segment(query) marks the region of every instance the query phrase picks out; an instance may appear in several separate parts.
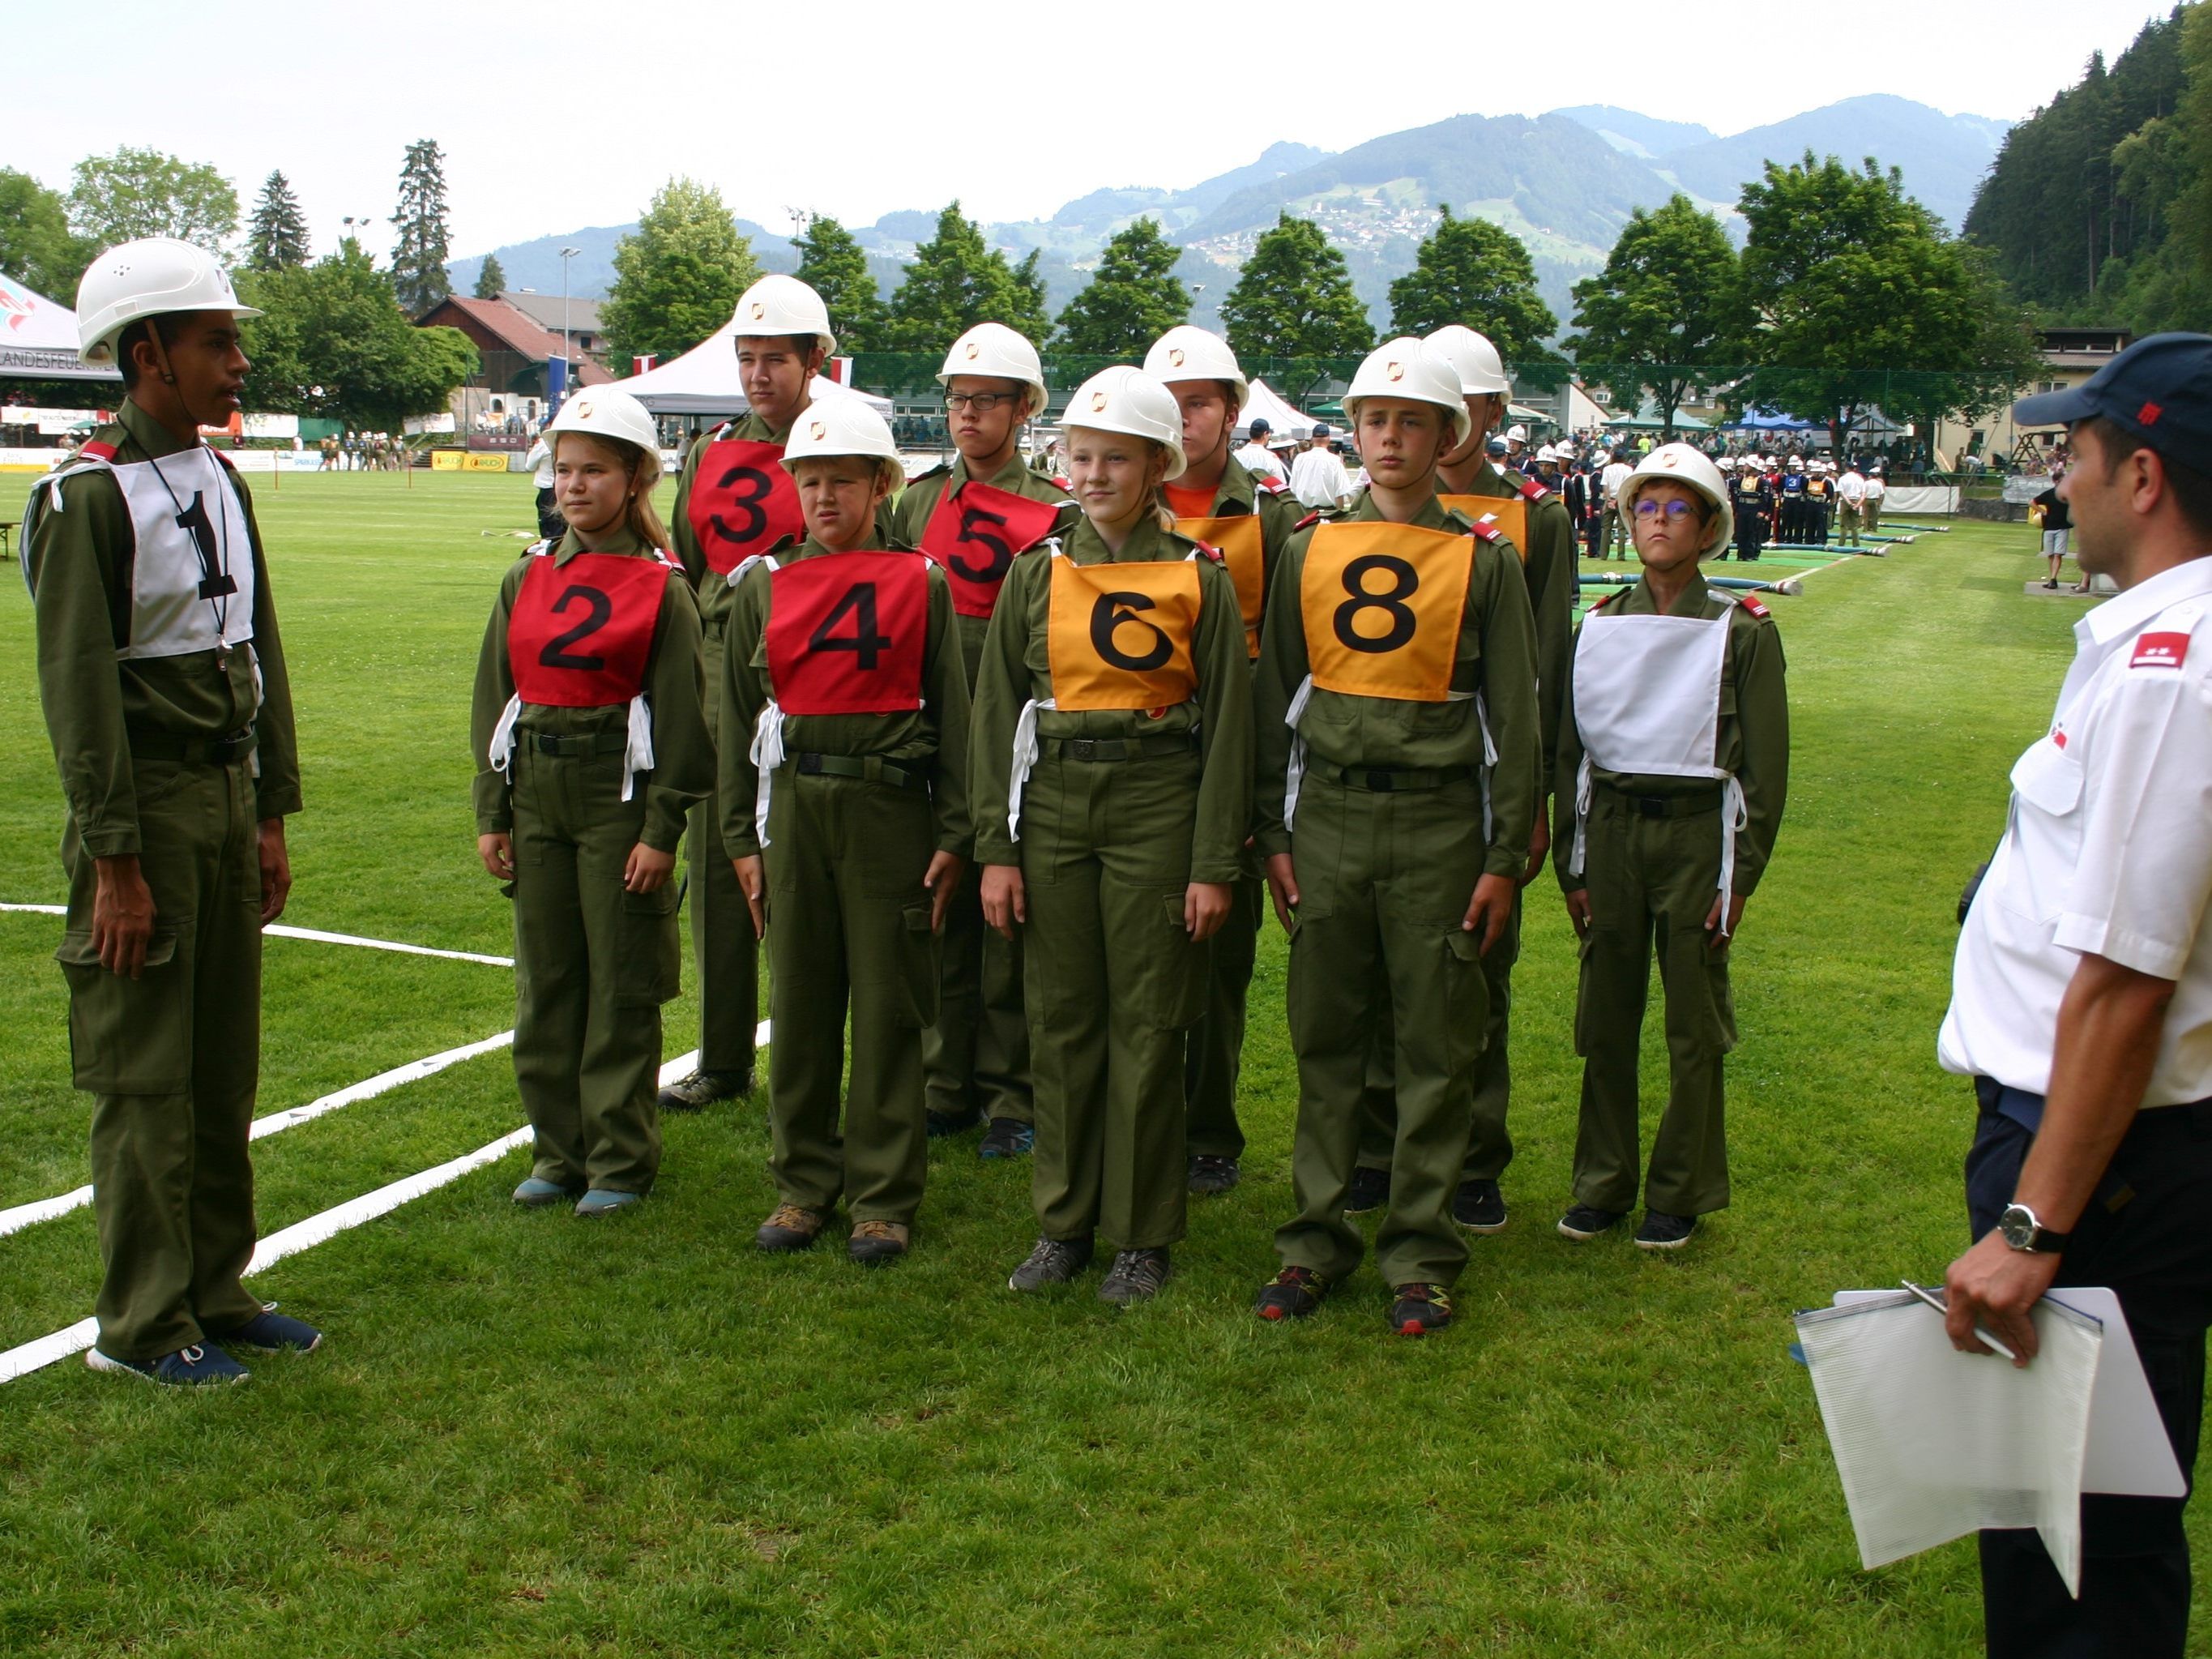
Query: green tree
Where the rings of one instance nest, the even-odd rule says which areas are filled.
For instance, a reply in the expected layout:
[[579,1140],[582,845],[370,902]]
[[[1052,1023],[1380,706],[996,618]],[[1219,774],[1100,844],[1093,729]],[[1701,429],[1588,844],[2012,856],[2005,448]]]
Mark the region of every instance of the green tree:
[[70,231],[64,198],[27,173],[0,167],[0,270],[43,295],[68,303],[84,268],[97,248]]
[[246,264],[252,269],[267,270],[304,264],[309,258],[309,234],[302,212],[283,173],[273,170],[267,177],[249,223]]
[[452,292],[447,268],[450,240],[441,151],[434,141],[425,139],[408,145],[400,173],[398,209],[391,221],[397,232],[391,272],[399,303],[412,314],[419,315]]
[[886,313],[864,251],[839,220],[813,214],[791,244],[800,256],[795,276],[813,288],[825,302],[842,353],[878,350]]
[[473,291],[473,297],[482,300],[495,299],[507,285],[505,274],[495,253],[487,253],[481,267]]
[[1137,219],[1109,240],[1091,279],[1060,313],[1056,348],[1062,351],[1125,359],[1139,356],[1159,335],[1187,319],[1192,301],[1190,291],[1173,275],[1181,251],[1167,241],[1156,221],[1148,217]]
[[125,147],[106,156],[87,157],[76,163],[67,205],[72,229],[98,249],[140,237],[178,237],[224,257],[238,230],[239,204],[233,185],[210,166],[187,163],[157,150]]
[[248,395],[255,408],[337,417],[359,425],[396,430],[406,416],[443,410],[455,388],[478,370],[478,355],[467,337],[453,328],[416,328],[398,304],[392,283],[353,238],[346,238],[337,252],[312,264],[240,273],[241,296],[265,314],[242,323],[243,347],[252,362]]
[[617,278],[600,310],[612,360],[622,362],[641,354],[669,358],[696,347],[732,318],[739,295],[761,275],[754,255],[717,189],[685,177],[673,178],[655,194],[635,233],[623,239],[613,255]]
[[920,246],[889,307],[883,349],[922,352],[939,351],[977,321],[997,320],[1036,340],[1049,331],[1035,253],[1016,271],[1000,252],[987,246],[979,226],[962,216],[957,198],[941,211],[933,237]]
[[1419,247],[1414,269],[1390,283],[1394,334],[1421,337],[1450,323],[1462,324],[1487,336],[1508,362],[1526,362],[1550,355],[1542,343],[1558,329],[1558,319],[1537,295],[1534,264],[1527,247],[1510,232],[1484,219],[1455,219],[1449,204],[1442,204],[1440,222]]
[[1884,173],[1871,157],[1855,173],[1832,155],[1820,161],[1808,151],[1799,164],[1766,163],[1764,177],[1745,188],[1740,207],[1748,230],[1741,264],[1743,296],[1753,329],[1753,397],[1807,416],[1827,416],[1838,438],[1858,412],[1879,404],[1892,418],[1933,416],[1951,410],[1970,416],[2000,404],[2030,377],[2039,361],[2025,313],[1996,276],[1988,256],[1947,236],[1929,210],[1906,195],[1897,168]]
[[1229,341],[1240,357],[1346,357],[1365,353],[1376,343],[1370,320],[1352,287],[1344,255],[1329,245],[1318,225],[1283,211],[1276,226],[1262,233],[1220,311]]
[[1584,363],[1607,366],[1606,386],[1616,402],[1635,404],[1650,392],[1671,435],[1676,412],[1698,382],[1690,366],[1733,362],[1744,349],[1738,293],[1737,255],[1719,222],[1679,192],[1656,210],[1636,210],[1617,240],[1602,272],[1573,286],[1577,334],[1565,343]]

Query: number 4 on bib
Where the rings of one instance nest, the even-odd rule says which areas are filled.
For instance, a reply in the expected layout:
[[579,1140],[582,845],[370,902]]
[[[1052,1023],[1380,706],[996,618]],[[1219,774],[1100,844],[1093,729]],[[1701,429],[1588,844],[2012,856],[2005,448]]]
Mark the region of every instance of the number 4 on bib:
[[776,701],[787,714],[892,714],[920,708],[927,623],[927,566],[921,555],[903,552],[861,551],[820,555],[778,567],[771,572],[770,611],[766,636],[769,676]]

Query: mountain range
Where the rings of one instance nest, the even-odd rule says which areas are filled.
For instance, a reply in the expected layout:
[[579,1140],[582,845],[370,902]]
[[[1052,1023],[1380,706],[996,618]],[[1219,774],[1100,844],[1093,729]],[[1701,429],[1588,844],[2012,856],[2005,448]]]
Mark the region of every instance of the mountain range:
[[[1678,189],[1741,231],[1733,204],[1768,161],[1795,161],[1808,150],[1899,167],[1908,191],[1953,228],[1960,224],[2010,123],[1970,115],[1950,115],[1904,98],[1878,94],[1854,98],[1724,137],[1696,123],[1662,119],[1605,105],[1561,108],[1537,117],[1468,114],[1382,137],[1335,154],[1292,141],[1273,143],[1250,163],[1182,190],[1144,186],[1097,190],[1066,204],[1048,219],[985,223],[985,237],[1017,261],[1036,249],[1054,313],[1082,287],[1106,240],[1136,218],[1151,216],[1183,251],[1176,274],[1197,290],[1192,320],[1218,327],[1218,307],[1259,234],[1285,211],[1316,221],[1346,257],[1355,288],[1380,328],[1389,322],[1388,284],[1409,268],[1444,202],[1459,216],[1486,217],[1516,233],[1530,249],[1541,295],[1565,325],[1572,283],[1601,268],[1620,227],[1636,208],[1656,206]],[[576,247],[567,277],[576,297],[600,295],[613,279],[613,249],[635,225],[589,228],[495,249],[510,286],[561,292],[560,248]],[[918,243],[933,234],[939,208],[895,211],[852,232],[866,251],[880,290],[889,295]],[[788,271],[797,264],[787,234],[739,220],[763,268]],[[476,255],[448,265],[456,290],[471,292],[483,258]]]

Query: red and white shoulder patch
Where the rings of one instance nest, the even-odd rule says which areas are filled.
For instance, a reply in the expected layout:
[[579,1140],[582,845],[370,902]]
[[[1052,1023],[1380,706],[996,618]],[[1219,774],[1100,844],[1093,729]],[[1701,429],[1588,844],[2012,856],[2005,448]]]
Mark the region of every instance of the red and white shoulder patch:
[[2184,665],[2191,638],[2187,632],[2147,632],[2138,638],[2130,665],[2130,668],[2161,668],[2179,669]]
[[1486,516],[1472,526],[1471,533],[1486,543],[1493,544],[1503,542],[1505,538],[1490,518]]
[[1525,500],[1532,503],[1540,501],[1549,496],[1553,493],[1546,485],[1534,479],[1527,479],[1520,484],[1519,492]]
[[82,445],[77,453],[80,458],[112,463],[118,453],[118,446],[96,441],[89,441]]
[[1195,544],[1198,550],[1206,558],[1216,564],[1222,564],[1225,562],[1225,556],[1221,549],[1199,539]]
[[1260,490],[1271,495],[1281,494],[1287,489],[1287,482],[1269,474],[1258,476],[1255,480],[1256,486]]
[[1297,522],[1293,527],[1294,531],[1302,531],[1319,522],[1322,517],[1321,510],[1315,510]]
[[1738,601],[1741,608],[1754,617],[1764,619],[1770,617],[1771,612],[1755,595],[1747,593],[1741,596]]

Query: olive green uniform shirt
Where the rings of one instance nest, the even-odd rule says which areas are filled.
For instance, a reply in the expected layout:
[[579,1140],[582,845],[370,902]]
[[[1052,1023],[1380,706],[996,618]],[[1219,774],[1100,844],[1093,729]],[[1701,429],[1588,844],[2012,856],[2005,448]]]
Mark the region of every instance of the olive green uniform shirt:
[[[1771,859],[1784,808],[1790,755],[1789,716],[1783,647],[1774,623],[1709,586],[1701,573],[1694,573],[1671,611],[1662,611],[1647,580],[1620,592],[1601,607],[1607,616],[1669,615],[1711,619],[1728,615],[1729,629],[1723,670],[1715,765],[1735,775],[1743,792],[1747,820],[1737,833],[1733,892],[1747,899],[1755,890]],[[1572,845],[1577,773],[1584,750],[1574,720],[1571,656],[1565,690],[1554,787],[1554,862],[1564,891],[1585,887],[1585,872],[1566,869]],[[1600,769],[1593,773],[1595,784],[1642,796],[1678,796],[1715,791],[1717,781],[1668,775],[1620,774]]]
[[[662,853],[676,851],[690,806],[713,793],[715,752],[705,724],[699,609],[688,583],[671,580],[665,586],[643,687],[652,714],[654,765],[648,775],[641,842]],[[490,735],[515,690],[507,643],[508,622],[517,594],[535,556],[520,559],[505,574],[483,639],[473,693],[471,727],[475,757],[474,806],[479,835],[508,832],[514,828],[507,775],[491,768]],[[516,726],[518,741],[528,732],[564,736],[628,732],[628,704],[577,708],[524,703]],[[644,557],[653,554],[643,541],[623,529],[596,552]],[[572,529],[566,531],[550,556],[558,567],[586,550]]]
[[[38,669],[42,701],[65,797],[86,851],[95,858],[135,854],[142,849],[129,736],[131,730],[197,738],[219,738],[252,722],[256,730],[255,814],[264,821],[301,811],[301,782],[289,680],[262,544],[249,491],[234,472],[228,474],[243,514],[253,563],[255,596],[252,643],[229,652],[227,668],[213,649],[164,657],[124,659],[116,654],[129,643],[136,535],[120,486],[104,471],[72,464],[33,495],[23,530],[24,570],[34,596]],[[123,464],[166,459],[189,447],[127,398],[115,422],[94,434]]]
[[[944,496],[964,485],[972,476],[963,456],[949,465],[932,470],[912,480],[895,501],[890,537],[896,544],[920,548],[927,525]],[[1018,454],[983,483],[1012,495],[1061,507],[1063,510],[1048,533],[1065,537],[1080,512],[1066,491],[1030,468]],[[969,690],[973,689],[991,618],[955,613],[955,622]]]
[[[921,708],[896,714],[785,714],[783,744],[787,756],[809,753],[882,760],[933,770],[931,793],[939,849],[968,859],[973,849],[968,805],[969,702],[967,678],[953,639],[951,590],[944,573],[931,563],[927,571],[927,624],[921,672]],[[761,711],[774,695],[768,666],[767,632],[772,609],[773,573],[763,563],[749,569],[734,588],[720,687],[721,744],[718,800],[724,846],[732,859],[761,854],[755,814],[759,772],[750,756],[751,740]],[[780,549],[774,556],[781,565],[839,556],[810,538]],[[860,550],[882,550],[883,540],[872,532]]]
[[[1577,567],[1571,517],[1563,497],[1548,485],[1545,498],[1528,503],[1528,544],[1523,569],[1535,630],[1539,721],[1542,745],[1543,778],[1547,783],[1555,773],[1565,671],[1572,643]],[[1468,494],[1501,497],[1522,497],[1520,487],[1485,458]]]
[[[1192,650],[1198,685],[1196,700],[1168,708],[1156,720],[1146,710],[1037,710],[1039,739],[1079,738],[1122,739],[1200,732],[1203,757],[1189,880],[1227,884],[1238,879],[1250,808],[1253,742],[1249,664],[1234,585],[1224,567],[1201,554],[1196,561],[1201,605]],[[972,797],[975,805],[975,857],[984,864],[1018,865],[1019,848],[1007,825],[1014,734],[1025,702],[1054,696],[1048,646],[1051,557],[1017,558],[991,622],[977,683],[973,720]],[[1146,518],[1133,528],[1119,553],[1110,550],[1087,519],[1079,519],[1062,544],[1065,555],[1079,565],[1174,561],[1188,557],[1197,544]]]
[[[1492,830],[1484,873],[1517,876],[1525,866],[1539,797],[1535,631],[1517,553],[1507,538],[1476,539],[1450,685],[1460,700],[1433,703],[1312,689],[1297,734],[1284,719],[1310,669],[1301,594],[1305,554],[1316,525],[1307,525],[1291,538],[1271,599],[1255,690],[1257,750],[1255,842],[1263,857],[1291,852],[1291,834],[1284,823],[1285,796],[1293,738],[1302,735],[1313,758],[1340,766],[1428,770],[1484,765],[1485,747],[1474,693],[1480,692],[1499,758],[1491,777]],[[1411,521],[1413,527],[1468,534],[1474,526],[1431,497]],[[1316,515],[1323,524],[1382,521],[1373,495],[1363,492],[1345,514]]]

